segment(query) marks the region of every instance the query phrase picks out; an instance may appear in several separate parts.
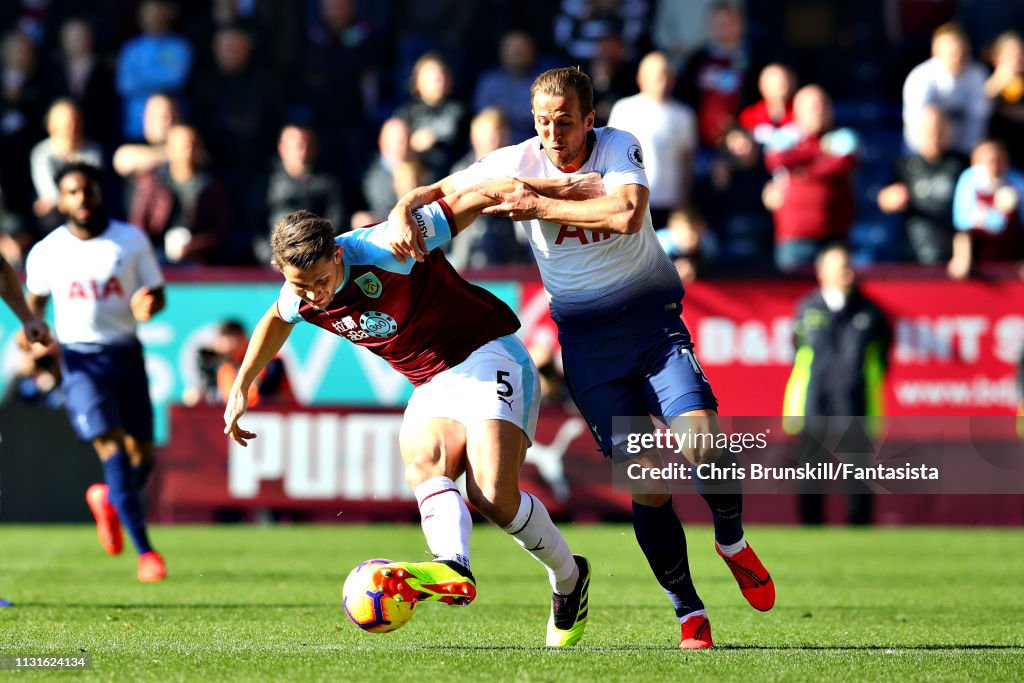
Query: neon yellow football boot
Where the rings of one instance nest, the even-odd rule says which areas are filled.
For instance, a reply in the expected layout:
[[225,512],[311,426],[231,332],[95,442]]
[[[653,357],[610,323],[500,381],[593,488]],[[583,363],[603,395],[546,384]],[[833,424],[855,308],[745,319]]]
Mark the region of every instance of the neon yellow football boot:
[[582,637],[587,624],[591,569],[589,561],[582,556],[573,555],[580,573],[574,590],[569,595],[552,594],[552,609],[547,628],[546,644],[550,647],[567,647],[576,644]]
[[424,562],[395,562],[382,566],[374,572],[373,581],[386,596],[402,602],[436,601],[451,605],[467,605],[475,599],[477,593],[474,578],[471,572],[454,561],[426,561]]

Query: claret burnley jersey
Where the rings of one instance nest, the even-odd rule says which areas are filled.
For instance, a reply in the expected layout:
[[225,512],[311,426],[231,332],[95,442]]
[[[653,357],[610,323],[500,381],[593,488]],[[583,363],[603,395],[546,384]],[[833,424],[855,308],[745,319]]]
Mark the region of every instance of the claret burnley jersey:
[[[530,240],[550,302],[551,312],[562,334],[575,332],[601,334],[603,330],[621,331],[624,327],[642,326],[646,320],[664,319],[666,312],[678,318],[683,291],[677,272],[659,244],[647,210],[641,230],[633,235],[596,232],[537,219],[518,222]],[[641,148],[633,134],[605,126],[593,131],[591,154],[577,173],[599,172],[602,176],[607,193],[625,185],[636,184],[648,187]],[[539,138],[535,137],[520,144],[498,149],[452,177],[456,188],[461,190],[487,180],[508,177],[535,177],[556,178],[568,175],[554,166],[543,149]]]
[[438,247],[452,239],[448,207],[440,201],[414,211],[414,218],[431,252],[421,264],[410,259],[404,264],[396,260],[386,246],[387,222],[341,235],[336,240],[341,247],[345,273],[342,285],[324,310],[317,309],[299,298],[287,283],[283,286],[277,303],[278,315],[289,324],[305,320],[366,348],[382,358],[417,386],[428,381],[435,375],[460,363],[483,344],[516,331],[520,323],[510,308],[486,290],[465,281],[455,270]]

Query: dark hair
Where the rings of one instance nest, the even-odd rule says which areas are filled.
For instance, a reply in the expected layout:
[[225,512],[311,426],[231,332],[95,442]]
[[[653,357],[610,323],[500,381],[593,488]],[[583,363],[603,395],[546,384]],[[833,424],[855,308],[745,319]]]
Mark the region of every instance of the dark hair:
[[307,210],[300,210],[287,214],[276,222],[271,235],[271,244],[274,260],[279,267],[289,266],[304,270],[309,268],[322,259],[331,257],[336,247],[334,228],[330,221]]
[[95,183],[100,184],[102,181],[102,175],[100,170],[97,166],[83,161],[72,161],[61,166],[56,172],[54,176],[54,182],[58,187],[64,177],[72,173],[82,173],[90,183]]
[[577,67],[563,67],[545,71],[537,77],[531,87],[530,95],[532,103],[537,93],[564,96],[572,90],[576,93],[579,101],[581,114],[585,116],[594,110],[593,101],[593,87],[589,76]]
[[218,332],[221,335],[245,335],[246,331],[245,328],[241,322],[235,319],[228,319],[220,324]]

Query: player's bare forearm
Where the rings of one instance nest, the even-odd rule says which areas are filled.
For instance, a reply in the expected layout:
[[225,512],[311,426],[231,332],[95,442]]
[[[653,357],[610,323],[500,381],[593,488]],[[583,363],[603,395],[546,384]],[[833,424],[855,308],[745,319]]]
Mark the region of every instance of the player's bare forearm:
[[285,322],[278,316],[276,304],[271,306],[261,319],[254,330],[235,381],[235,387],[247,392],[249,387],[268,364],[278,354],[291,332],[293,325]]
[[650,191],[641,185],[627,185],[616,188],[610,195],[580,201],[550,198],[539,194],[523,184],[519,184],[513,193],[485,192],[492,198],[500,202],[484,209],[481,213],[507,216],[514,220],[526,220],[539,219],[573,226],[597,232],[629,234],[637,232],[642,228]]
[[419,208],[455,192],[455,187],[451,175],[430,185],[415,188],[404,195],[395,206],[391,213],[392,216],[398,212],[410,213],[414,209]]
[[519,185],[524,185],[535,191],[538,195],[553,199],[574,199],[579,200],[598,197],[604,194],[603,181],[598,173],[570,175],[559,178],[524,178],[520,179],[504,178],[485,181],[460,191],[445,196],[444,200],[455,216],[455,232],[460,232],[471,223],[482,210],[500,203],[493,195],[500,193],[514,193]]
[[47,304],[50,297],[37,295],[30,292],[27,296],[26,300],[30,314],[35,317],[42,318],[45,316]]
[[21,284],[14,270],[6,260],[0,257],[0,296],[12,311],[23,324],[34,317],[30,311],[21,288]]

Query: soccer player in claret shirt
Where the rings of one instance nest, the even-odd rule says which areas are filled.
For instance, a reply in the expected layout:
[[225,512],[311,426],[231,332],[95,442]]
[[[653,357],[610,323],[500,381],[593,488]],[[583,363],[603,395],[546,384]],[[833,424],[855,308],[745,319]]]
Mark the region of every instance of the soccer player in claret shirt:
[[122,552],[121,525],[126,528],[138,552],[138,579],[147,583],[166,578],[165,562],[149,543],[141,492],[153,463],[153,416],[141,345],[136,334],[136,323],[146,321],[165,307],[163,279],[147,235],[134,226],[109,219],[104,211],[98,169],[85,163],[72,163],[59,169],[55,178],[59,191],[58,208],[67,221],[34,246],[26,260],[28,300],[31,311],[41,318],[50,297],[54,299],[55,328],[62,355],[62,384],[68,413],[78,437],[91,443],[101,459],[106,483],[90,486],[85,497],[95,517],[101,544],[110,555]]
[[[642,150],[633,134],[608,127],[594,129],[593,91],[589,78],[576,68],[559,68],[538,75],[530,91],[537,138],[494,151],[469,168],[404,196],[390,215],[388,244],[395,258],[433,258],[409,217],[409,211],[441,196],[495,177],[526,176],[565,179],[579,173],[600,172],[608,195],[581,200],[540,196],[530,185],[515,180],[511,191],[487,189],[484,193],[498,202],[481,212],[507,216],[519,224],[531,240],[561,342],[567,386],[606,456],[620,452],[630,436],[612,418],[657,415],[679,433],[718,434],[717,400],[694,355],[691,338],[680,317],[683,289],[675,269],[660,247],[651,222]],[[699,649],[713,646],[709,621],[689,572],[685,535],[666,486],[661,490],[632,490],[634,533],[655,575],[670,599],[681,626],[681,649]],[[717,553],[722,556],[750,605],[765,612],[775,604],[773,581],[745,539],[741,521],[742,495],[729,484],[697,480],[697,487],[712,512]],[[694,464],[717,462],[726,467],[734,465],[734,457],[706,444],[716,439],[690,439],[684,454]],[[654,450],[638,454],[635,461],[646,467],[661,467],[661,454]]]
[[[547,569],[553,593],[546,643],[554,647],[573,645],[582,637],[588,614],[589,562],[573,554],[539,499],[518,489],[519,471],[535,431],[539,400],[538,373],[522,343],[513,334],[521,325],[513,312],[492,294],[461,279],[439,249],[421,263],[399,263],[385,246],[386,222],[336,237],[330,222],[305,210],[281,217],[270,238],[274,258],[286,281],[277,300],[257,324],[225,409],[226,434],[242,445],[256,436],[237,424],[247,407],[248,386],[285,343],[295,324],[304,320],[374,352],[415,385],[399,435],[407,482],[418,500],[424,535],[436,561],[385,565],[374,578],[386,595],[409,601],[431,600],[464,605],[477,595],[469,557],[470,514],[453,480],[465,472],[469,500]],[[493,201],[471,188],[422,207],[411,218],[431,248],[447,242]],[[577,178],[538,181],[539,192],[587,192]],[[587,180],[595,192],[603,191],[600,178],[592,174]],[[512,189],[511,180],[487,184],[492,189]]]
[[[45,322],[32,314],[25,300],[17,275],[6,260],[0,255],[0,296],[10,309],[18,318],[22,325],[19,335],[19,343],[26,347],[30,344],[35,343],[46,345],[50,343],[50,331]],[[13,606],[10,601],[0,598],[0,608]]]

